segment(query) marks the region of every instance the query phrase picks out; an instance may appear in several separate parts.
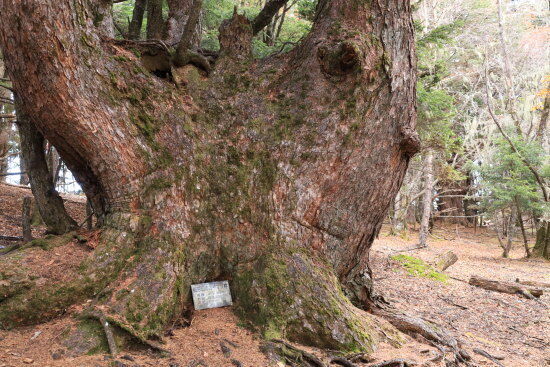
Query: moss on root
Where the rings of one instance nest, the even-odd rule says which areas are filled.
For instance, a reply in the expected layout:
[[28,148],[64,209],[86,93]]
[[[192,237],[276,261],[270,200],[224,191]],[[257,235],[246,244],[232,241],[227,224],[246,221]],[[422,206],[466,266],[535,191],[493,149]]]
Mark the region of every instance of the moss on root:
[[[67,282],[48,282],[40,285],[33,274],[28,273],[28,269],[21,269],[17,272],[8,273],[4,272],[5,280],[12,288],[16,284],[20,284],[17,292],[12,292],[0,302],[0,324],[5,328],[11,328],[16,326],[34,324],[46,321],[64,313],[69,306],[95,296],[101,296],[101,292],[120,272],[126,261],[131,255],[133,247],[129,243],[133,242],[133,236],[113,229],[106,229],[100,237],[101,247],[97,249],[94,257],[84,260],[75,272],[71,281]],[[61,245],[71,240],[75,234],[67,234],[62,236],[55,236],[45,239],[43,243],[46,248],[50,248]]]
[[283,338],[306,345],[337,350],[343,353],[360,352],[370,352],[378,342],[385,339],[395,343],[403,341],[402,336],[385,323],[355,308],[344,295],[337,280],[323,262],[312,262],[312,254],[307,254],[302,249],[286,253],[275,253],[262,257],[254,267],[238,271],[232,282],[237,303],[236,308],[238,315],[257,329],[268,339]]

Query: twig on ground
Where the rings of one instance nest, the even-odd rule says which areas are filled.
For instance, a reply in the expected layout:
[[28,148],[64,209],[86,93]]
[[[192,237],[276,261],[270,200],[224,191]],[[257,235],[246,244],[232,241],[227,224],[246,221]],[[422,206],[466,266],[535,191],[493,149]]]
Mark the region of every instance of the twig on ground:
[[500,367],[505,367],[499,362],[499,358],[501,360],[505,358],[501,357],[498,357],[494,356],[483,350],[475,348],[472,349],[473,352],[482,356],[490,360],[494,363]]
[[415,246],[403,249],[398,250],[394,250],[393,253],[397,253],[404,252],[412,251],[416,250],[423,249],[427,248],[427,246],[422,245],[419,245]]
[[0,240],[11,241],[22,241],[23,239],[23,237],[19,236],[12,236],[0,235]]
[[441,296],[438,296],[438,298],[449,304],[464,310],[468,310],[468,307],[461,305],[456,303],[451,300]]

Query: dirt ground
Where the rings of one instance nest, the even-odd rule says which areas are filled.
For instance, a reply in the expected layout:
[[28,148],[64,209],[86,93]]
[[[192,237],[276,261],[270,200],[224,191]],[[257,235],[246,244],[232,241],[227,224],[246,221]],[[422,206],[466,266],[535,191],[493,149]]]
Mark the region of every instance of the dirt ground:
[[[502,259],[498,244],[488,231],[479,229],[447,227],[434,230],[427,249],[403,252],[428,262],[449,249],[458,254],[458,262],[445,272],[451,277],[446,283],[410,275],[398,262],[389,258],[397,252],[413,245],[418,235],[410,232],[408,237],[389,236],[385,229],[374,243],[371,258],[377,290],[396,306],[440,325],[462,341],[479,366],[496,366],[492,361],[471,352],[472,348],[478,348],[504,358],[500,363],[507,367],[535,367],[550,366],[550,321],[548,308],[550,297],[546,292],[538,302],[511,295],[492,292],[468,285],[467,281],[472,274],[503,281],[528,280],[550,283],[550,262],[523,258],[522,246],[517,242],[510,259]],[[170,355],[162,357],[149,351],[120,352],[116,364],[108,355],[72,356],[64,345],[64,334],[75,322],[81,306],[75,305],[62,317],[43,324],[11,330],[0,330],[0,367],[38,366],[43,367],[98,367],[102,366],[135,367],[189,367],[206,366],[210,367],[241,366],[246,367],[283,366],[268,358],[261,350],[262,341],[258,335],[242,326],[230,307],[195,312],[191,327],[176,329],[165,337],[164,347]],[[93,250],[75,241],[47,252],[39,248],[32,249],[32,266],[41,267],[44,278],[49,276],[49,267],[73,266]],[[0,185],[0,235],[20,236],[21,210],[22,196],[31,194],[28,190]],[[407,344],[398,349],[382,344],[370,358],[372,363],[394,358],[407,358],[425,366],[439,366],[428,361],[436,349],[411,338]],[[81,222],[85,218],[83,202],[77,198],[69,204],[69,212]],[[307,349],[328,361],[329,355],[319,351]],[[39,227],[33,232],[35,236],[41,236],[45,228]]]

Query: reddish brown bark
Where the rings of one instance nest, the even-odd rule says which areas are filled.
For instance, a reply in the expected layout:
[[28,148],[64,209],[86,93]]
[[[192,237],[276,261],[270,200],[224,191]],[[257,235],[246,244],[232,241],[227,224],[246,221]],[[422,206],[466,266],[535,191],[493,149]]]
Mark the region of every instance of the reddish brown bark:
[[[189,284],[222,278],[230,279],[239,315],[269,336],[282,335],[294,341],[341,350],[370,349],[375,342],[392,335],[382,321],[375,321],[351,305],[344,293],[358,306],[369,300],[373,281],[368,263],[369,250],[390,204],[400,185],[410,157],[419,149],[415,129],[415,62],[409,2],[400,0],[367,3],[338,0],[322,2],[313,29],[306,39],[289,54],[252,61],[250,50],[252,27],[246,18],[237,15],[222,24],[220,56],[208,78],[191,64],[174,71],[186,86],[179,89],[174,84],[141,71],[139,59],[110,40],[100,39],[88,21],[90,15],[85,1],[57,2],[0,0],[0,11],[7,21],[0,26],[0,42],[9,64],[9,73],[28,113],[46,138],[53,143],[92,201],[95,210],[103,220],[101,242],[81,273],[95,282],[87,286],[84,280],[70,285],[85,297],[99,293],[88,313],[106,318],[144,341],[162,334],[162,328],[189,304]],[[30,313],[15,297],[0,303],[0,321],[5,324],[33,322],[51,313],[47,303]],[[57,300],[56,305],[73,302],[75,295]],[[39,303],[41,291],[24,296]],[[50,288],[67,286],[53,283]]]

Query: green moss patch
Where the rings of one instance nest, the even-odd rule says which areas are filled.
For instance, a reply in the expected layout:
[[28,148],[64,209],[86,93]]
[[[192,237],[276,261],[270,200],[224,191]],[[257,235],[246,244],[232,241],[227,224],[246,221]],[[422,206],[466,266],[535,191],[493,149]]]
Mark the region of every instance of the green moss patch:
[[427,278],[444,283],[448,281],[448,276],[437,271],[432,267],[420,259],[412,256],[400,254],[391,257],[391,259],[396,261],[400,263],[403,268],[411,275],[414,276]]

